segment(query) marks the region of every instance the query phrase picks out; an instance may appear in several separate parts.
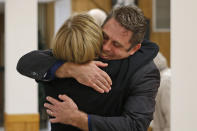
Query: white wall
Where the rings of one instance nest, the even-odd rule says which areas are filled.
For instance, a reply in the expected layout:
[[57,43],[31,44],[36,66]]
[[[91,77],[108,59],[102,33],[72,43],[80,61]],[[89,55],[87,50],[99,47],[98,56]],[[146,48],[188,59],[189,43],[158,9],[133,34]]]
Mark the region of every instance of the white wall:
[[196,127],[197,117],[197,61],[197,44],[196,40],[197,36],[197,0],[171,0],[171,58],[172,76],[171,111],[171,119],[172,131],[197,131],[197,125]]
[[58,0],[56,1],[55,2],[55,14],[54,12],[55,16],[55,34],[61,26],[68,17],[70,17],[72,9],[72,5],[71,0]]
[[17,62],[22,55],[34,49],[37,49],[37,0],[6,0],[5,7],[5,112],[8,114],[13,114],[38,113],[38,96],[37,86],[34,80],[32,80],[21,75],[16,71],[16,66]]

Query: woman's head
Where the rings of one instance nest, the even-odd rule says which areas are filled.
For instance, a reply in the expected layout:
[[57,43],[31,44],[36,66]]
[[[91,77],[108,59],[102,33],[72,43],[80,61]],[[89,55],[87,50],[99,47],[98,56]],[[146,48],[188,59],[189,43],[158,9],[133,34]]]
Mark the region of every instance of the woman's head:
[[56,58],[68,61],[69,62],[79,63],[84,63],[94,59],[95,58],[99,56],[102,46],[103,40],[102,31],[100,27],[95,23],[92,17],[86,14],[76,14],[78,15],[71,16],[61,27],[57,33],[53,42],[53,53]]

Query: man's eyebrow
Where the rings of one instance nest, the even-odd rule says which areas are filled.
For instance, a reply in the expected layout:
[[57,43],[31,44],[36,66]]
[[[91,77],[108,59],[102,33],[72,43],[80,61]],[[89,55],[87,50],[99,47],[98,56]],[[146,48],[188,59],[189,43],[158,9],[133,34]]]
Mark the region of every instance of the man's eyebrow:
[[[114,40],[111,42],[114,42],[118,44],[120,45],[118,46],[124,47],[123,44],[122,44],[118,41]],[[103,31],[102,30],[103,36],[104,36],[108,38],[110,37],[106,34],[108,33],[106,33]]]
[[114,42],[118,44],[119,44],[120,47],[124,47],[121,43],[117,41],[112,41]]

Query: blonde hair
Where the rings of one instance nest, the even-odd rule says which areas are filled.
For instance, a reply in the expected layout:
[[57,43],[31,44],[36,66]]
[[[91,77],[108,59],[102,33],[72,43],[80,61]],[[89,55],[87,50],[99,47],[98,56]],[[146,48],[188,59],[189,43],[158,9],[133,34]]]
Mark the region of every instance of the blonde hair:
[[86,14],[78,14],[73,16],[72,16],[67,20],[65,22],[61,27],[57,33],[53,42],[53,55],[58,59],[65,60],[69,62],[79,63],[77,64],[85,63],[94,59],[99,56],[99,55],[101,51],[103,41],[103,37],[101,28],[95,23],[93,18],[90,16]]

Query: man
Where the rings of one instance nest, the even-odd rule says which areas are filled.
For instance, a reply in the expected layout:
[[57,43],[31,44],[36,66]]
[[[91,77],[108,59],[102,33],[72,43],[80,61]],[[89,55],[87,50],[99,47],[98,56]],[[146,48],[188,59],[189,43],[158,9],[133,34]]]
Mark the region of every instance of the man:
[[[155,103],[155,97],[159,86],[160,78],[159,72],[152,60],[156,55],[158,51],[158,47],[154,44],[146,41],[142,43],[145,32],[146,25],[144,15],[137,7],[126,6],[122,7],[119,7],[113,10],[107,18],[102,27],[104,39],[101,58],[105,59],[109,66],[115,66],[120,66],[118,62],[122,62],[121,68],[123,71],[118,72],[118,77],[113,77],[114,70],[110,71],[110,67],[108,71],[103,71],[98,67],[106,67],[107,64],[97,61],[93,61],[83,65],[80,65],[67,62],[62,64],[58,62],[55,58],[51,57],[49,52],[37,51],[32,52],[22,57],[17,66],[17,70],[24,75],[31,77],[38,80],[46,80],[53,79],[53,74],[59,78],[66,78],[71,77],[76,79],[80,83],[90,87],[101,93],[107,92],[107,97],[106,102],[103,108],[97,107],[103,109],[108,107],[107,115],[98,115],[99,109],[94,114],[88,114],[79,110],[72,99],[65,95],[60,95],[61,102],[48,96],[47,99],[51,104],[47,104],[43,105],[47,108],[47,113],[55,118],[49,120],[53,123],[62,123],[71,125],[85,131],[131,131],[129,130],[138,131],[146,131],[152,119]],[[111,101],[107,101],[116,95],[121,97]],[[116,113],[111,114],[110,110],[116,111]],[[116,105],[120,108],[114,110],[115,106]],[[102,101],[105,97],[105,96],[103,97],[99,97]],[[112,83],[110,77],[112,78],[113,84]],[[93,105],[86,105],[90,107]],[[111,76],[109,77],[106,72]],[[111,61],[114,64],[110,64]],[[112,96],[109,96],[111,92]]]

